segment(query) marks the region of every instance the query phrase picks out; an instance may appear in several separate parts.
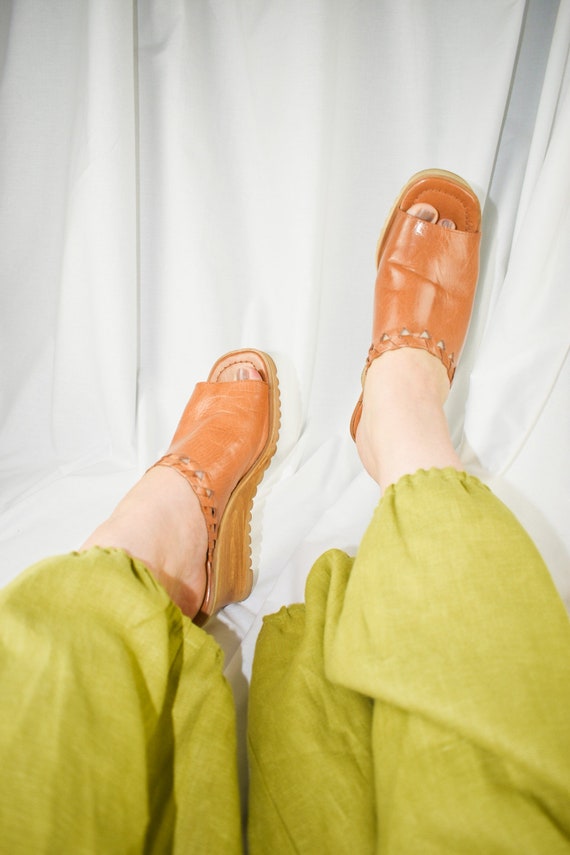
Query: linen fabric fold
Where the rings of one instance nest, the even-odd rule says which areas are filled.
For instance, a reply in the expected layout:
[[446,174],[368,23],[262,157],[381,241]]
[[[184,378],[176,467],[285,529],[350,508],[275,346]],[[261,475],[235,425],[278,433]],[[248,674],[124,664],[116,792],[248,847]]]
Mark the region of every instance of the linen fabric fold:
[[235,713],[231,691],[222,674],[222,655],[217,643],[182,614],[145,567],[122,551],[95,548],[85,552],[50,558],[32,567],[0,593],[0,662],[1,684],[0,749],[0,851],[13,853],[48,852],[240,852],[242,847],[236,752]]
[[251,773],[250,851],[391,853],[570,852],[570,628],[565,610],[538,551],[510,511],[476,478],[450,469],[421,471],[386,490],[354,560],[337,550],[325,553],[315,564],[307,581],[306,602],[267,618],[258,642],[251,686],[249,742]]

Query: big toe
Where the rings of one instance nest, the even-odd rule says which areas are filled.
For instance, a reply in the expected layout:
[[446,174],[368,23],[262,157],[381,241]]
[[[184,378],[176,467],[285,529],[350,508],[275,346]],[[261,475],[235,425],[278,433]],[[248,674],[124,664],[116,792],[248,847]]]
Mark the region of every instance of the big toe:
[[410,208],[407,209],[407,213],[418,218],[435,224],[436,223],[444,228],[453,230],[457,227],[454,221],[448,218],[439,219],[439,212],[433,205],[423,202],[413,204]]
[[252,380],[262,380],[261,374],[259,372],[250,362],[238,362],[226,367],[220,374],[218,379],[225,382]]
[[407,211],[407,213],[420,219],[433,223],[437,223],[439,216],[439,214],[436,208],[430,204],[421,202],[413,204]]

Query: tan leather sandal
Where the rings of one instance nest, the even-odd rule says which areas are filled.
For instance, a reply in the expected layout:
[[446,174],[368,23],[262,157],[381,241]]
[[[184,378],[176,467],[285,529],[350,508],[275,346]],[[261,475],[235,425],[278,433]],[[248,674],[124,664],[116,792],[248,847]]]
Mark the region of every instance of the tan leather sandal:
[[[206,382],[197,385],[185,409],[167,453],[154,466],[170,466],[186,479],[199,499],[208,534],[205,596],[194,622],[202,625],[215,613],[226,605],[243,600],[250,594],[252,587],[250,524],[253,499],[276,448],[280,421],[279,389],[275,364],[269,355],[255,350],[238,350],[226,354],[215,363]],[[239,380],[225,381],[221,378],[225,370],[236,363],[248,363],[260,373],[262,380]]]
[[[415,174],[406,185],[391,210],[377,245],[376,259],[377,275],[375,288],[372,342],[362,376],[362,387],[371,362],[384,352],[404,347],[412,347],[426,350],[443,363],[452,382],[469,325],[478,277],[481,213],[478,199],[468,184],[454,173],[432,169]],[[427,203],[437,209],[440,221],[446,219],[455,222],[455,230],[416,217],[406,212],[416,203]],[[355,439],[362,410],[362,393],[353,414],[350,425],[351,435]]]

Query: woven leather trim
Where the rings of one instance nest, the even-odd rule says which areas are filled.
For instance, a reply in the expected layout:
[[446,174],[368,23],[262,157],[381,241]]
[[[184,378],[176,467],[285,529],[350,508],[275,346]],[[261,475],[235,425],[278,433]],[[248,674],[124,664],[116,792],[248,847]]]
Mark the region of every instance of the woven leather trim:
[[206,566],[208,573],[211,569],[218,531],[219,521],[215,494],[208,473],[201,468],[197,462],[188,457],[171,454],[166,454],[155,465],[167,466],[174,469],[187,480],[199,500],[202,512],[206,523],[208,538],[208,544]]
[[378,341],[372,344],[369,350],[365,369],[365,373],[373,360],[386,351],[409,347],[426,350],[441,361],[447,370],[449,381],[452,382],[456,370],[455,355],[446,353],[445,342],[438,339],[434,339],[427,330],[420,332],[414,332],[404,329],[397,331],[388,331],[383,334]]

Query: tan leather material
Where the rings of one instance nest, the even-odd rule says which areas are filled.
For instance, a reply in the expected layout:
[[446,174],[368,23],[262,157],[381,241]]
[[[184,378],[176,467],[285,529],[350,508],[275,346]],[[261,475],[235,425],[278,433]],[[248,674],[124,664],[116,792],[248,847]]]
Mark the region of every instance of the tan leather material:
[[[472,310],[479,268],[480,224],[481,219],[478,199],[469,186],[456,175],[430,169],[414,177],[403,190],[388,219],[377,248],[377,275],[375,289],[372,340],[362,378],[363,385],[367,370],[372,361],[385,352],[403,347],[412,347],[426,350],[443,363],[452,382],[465,339]],[[438,209],[440,219],[452,219],[457,229],[448,229],[407,214],[407,209],[417,202],[426,202]],[[351,419],[351,435],[355,438],[362,408],[362,395]]]
[[[208,548],[206,562],[206,591],[203,604],[195,621],[201,623],[225,605],[243,599],[250,594],[253,578],[250,563],[250,539],[249,528],[253,498],[276,447],[279,425],[279,394],[275,367],[270,357],[258,351],[233,351],[218,361],[211,371],[207,382],[197,385],[183,413],[168,451],[155,465],[171,467],[186,479],[199,499],[208,532]],[[262,380],[244,380],[225,382],[219,378],[227,367],[238,362],[250,363],[260,372]],[[223,516],[231,500],[234,519],[226,524]]]
[[167,454],[171,465],[184,474],[188,473],[208,500],[212,499],[208,491],[215,493],[217,516],[221,516],[231,493],[237,482],[257,458],[266,441],[268,412],[268,389],[265,383],[253,380],[246,381],[203,383],[197,385],[185,409]]

